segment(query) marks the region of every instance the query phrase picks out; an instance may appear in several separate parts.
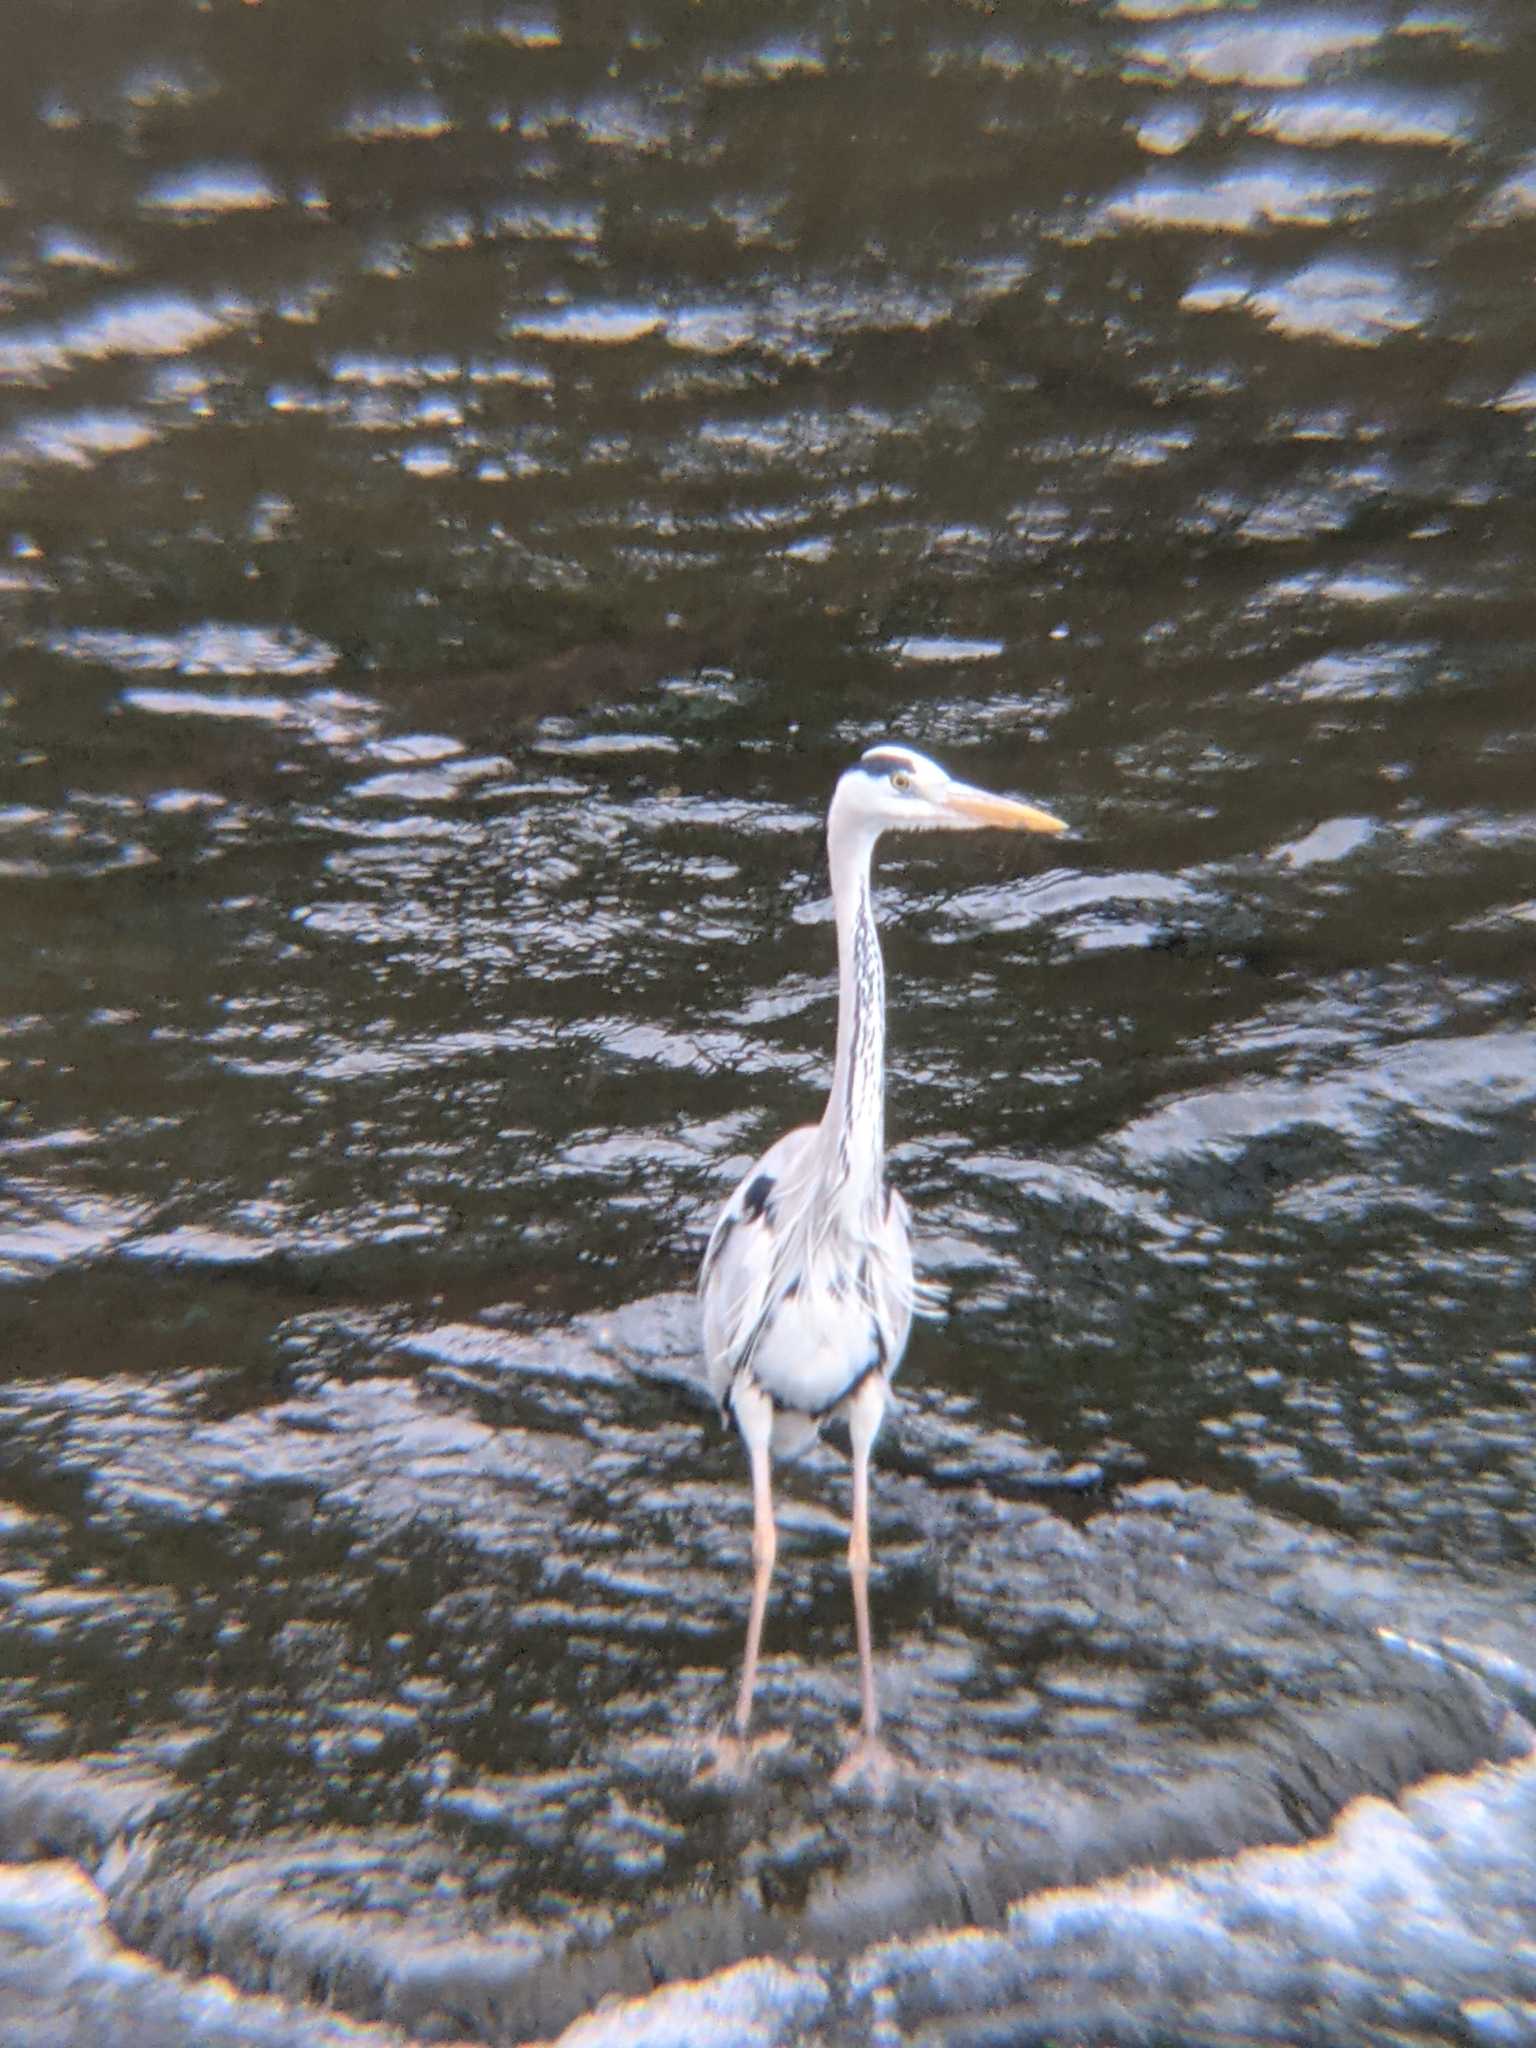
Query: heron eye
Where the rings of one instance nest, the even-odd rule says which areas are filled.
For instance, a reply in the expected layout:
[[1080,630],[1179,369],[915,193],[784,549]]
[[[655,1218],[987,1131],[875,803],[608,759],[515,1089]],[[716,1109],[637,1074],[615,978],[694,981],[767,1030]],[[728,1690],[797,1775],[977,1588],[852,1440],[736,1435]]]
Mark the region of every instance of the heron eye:
[[910,790],[914,785],[914,778],[909,772],[902,770],[894,770],[890,777],[891,786],[895,789],[902,792]]

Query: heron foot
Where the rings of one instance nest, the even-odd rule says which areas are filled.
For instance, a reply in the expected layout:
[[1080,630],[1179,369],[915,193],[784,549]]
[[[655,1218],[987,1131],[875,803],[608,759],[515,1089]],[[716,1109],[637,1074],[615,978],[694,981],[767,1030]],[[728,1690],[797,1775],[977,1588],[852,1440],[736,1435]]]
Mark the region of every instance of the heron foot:
[[914,1775],[914,1768],[875,1734],[862,1730],[853,1740],[842,1762],[833,1775],[832,1784],[839,1789],[857,1786],[879,1795],[885,1794],[899,1781]]
[[702,1742],[699,1766],[696,1775],[699,1782],[725,1784],[745,1782],[753,1775],[759,1762],[764,1756],[782,1751],[787,1746],[788,1736],[781,1731],[755,1736],[743,1736],[730,1729],[720,1729]]

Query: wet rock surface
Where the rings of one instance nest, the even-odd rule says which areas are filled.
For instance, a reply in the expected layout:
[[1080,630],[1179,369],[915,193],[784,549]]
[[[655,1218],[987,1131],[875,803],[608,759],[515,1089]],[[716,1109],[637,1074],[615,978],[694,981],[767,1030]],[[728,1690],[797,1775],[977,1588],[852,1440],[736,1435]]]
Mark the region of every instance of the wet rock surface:
[[[1272,1999],[1264,1916],[1296,1916],[1299,1978],[1326,1999],[1328,1914],[1381,1927],[1349,1964],[1363,2010],[1381,1997],[1400,1943],[1416,1944],[1437,2012],[1464,1994],[1452,1926],[1391,1930],[1399,1890],[1435,1920],[1416,1869],[1445,1854],[1443,1812],[1524,1814],[1536,1768],[1519,1661],[1532,1612],[1437,1566],[1411,1568],[1213,1492],[1148,1481],[1086,1500],[1026,1441],[991,1432],[983,1477],[952,1478],[951,1421],[914,1385],[876,1493],[879,1659],[895,1767],[885,1779],[837,1779],[857,1705],[841,1557],[844,1471],[831,1448],[784,1472],[783,1546],[754,1759],[738,1774],[713,1767],[744,1603],[746,1508],[733,1451],[700,1397],[688,1299],[651,1302],[530,1342],[483,1323],[421,1328],[400,1346],[422,1371],[311,1387],[243,1416],[218,1415],[205,1377],[153,1389],[109,1384],[95,1403],[8,1398],[12,1451],[110,1525],[125,1582],[174,1551],[211,1574],[253,1567],[191,1686],[166,1695],[162,1727],[75,1762],[13,1762],[0,1776],[0,1827],[11,1856],[71,1857],[100,1893],[70,1892],[72,1921],[146,1959],[132,1995],[150,2002],[211,1971],[289,2015],[332,2008],[415,2040],[552,2038],[612,1997],[646,2000],[667,2040],[701,2024],[681,1985],[705,1979],[724,2040],[877,2039],[881,2013],[907,2028],[1017,2007],[1020,2025],[1157,2026]],[[145,1606],[161,1657],[180,1662],[199,1626],[196,1582]],[[11,1613],[20,1632],[50,1626],[50,1600],[21,1593]],[[432,1604],[392,1616],[410,1572],[431,1571]],[[122,1686],[147,1646],[118,1628],[111,1657]],[[1467,1852],[1435,1880],[1472,1914]],[[617,2015],[590,2021],[593,2042],[654,2037]],[[1150,1913],[1164,1930],[1152,1972],[1130,1930]],[[263,1825],[243,1818],[238,1793],[256,1771],[265,1785]],[[1500,1855],[1526,1856],[1523,1818]]]

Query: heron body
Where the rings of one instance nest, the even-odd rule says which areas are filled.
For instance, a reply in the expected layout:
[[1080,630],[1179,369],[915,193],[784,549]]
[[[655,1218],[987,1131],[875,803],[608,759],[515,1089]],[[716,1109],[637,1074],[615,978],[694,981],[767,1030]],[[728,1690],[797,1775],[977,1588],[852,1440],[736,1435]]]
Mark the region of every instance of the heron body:
[[821,1126],[806,1126],[781,1138],[744,1179],[721,1214],[708,1254],[703,1326],[713,1392],[729,1411],[737,1377],[767,1392],[772,1402],[771,1450],[790,1455],[806,1447],[825,1418],[839,1411],[866,1376],[895,1373],[911,1322],[912,1271],[906,1205],[892,1189],[876,1190],[847,1218],[802,1197],[819,1180]]
[[848,1417],[853,1456],[853,1508],[849,1555],[861,1668],[862,1740],[873,1746],[878,1722],[868,1615],[868,1460],[910,1332],[915,1296],[908,1207],[884,1177],[884,976],[871,898],[871,861],[876,841],[885,829],[971,830],[988,826],[1055,833],[1066,828],[1049,813],[956,781],[914,749],[887,744],[872,748],[840,778],[829,812],[828,842],[839,961],[838,1028],[833,1080],[822,1119],[781,1137],[751,1168],[726,1202],[711,1236],[700,1275],[703,1345],[712,1390],[741,1432],[751,1463],[754,1496],[753,1591],[734,1733],[744,1741],[749,1724],[765,1608],[776,1552],[771,1486],[771,1455],[802,1451],[834,1413]]

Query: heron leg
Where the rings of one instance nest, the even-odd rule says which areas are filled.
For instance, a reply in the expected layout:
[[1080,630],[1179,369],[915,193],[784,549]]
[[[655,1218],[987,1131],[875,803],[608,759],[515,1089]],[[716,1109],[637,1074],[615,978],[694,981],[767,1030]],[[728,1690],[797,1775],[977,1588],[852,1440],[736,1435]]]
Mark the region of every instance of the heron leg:
[[870,1551],[868,1524],[868,1472],[870,1452],[884,1413],[887,1389],[883,1376],[872,1372],[855,1394],[848,1410],[852,1447],[852,1514],[848,1555],[860,1665],[861,1695],[861,1744],[874,1746],[879,1719],[874,1676],[868,1594]]
[[750,1458],[754,1517],[752,1542],[753,1584],[742,1672],[734,1717],[735,1736],[745,1742],[752,1708],[766,1606],[776,1557],[776,1531],[772,1500],[770,1444],[774,1411],[770,1397],[754,1384],[742,1382],[732,1394],[732,1405]]

